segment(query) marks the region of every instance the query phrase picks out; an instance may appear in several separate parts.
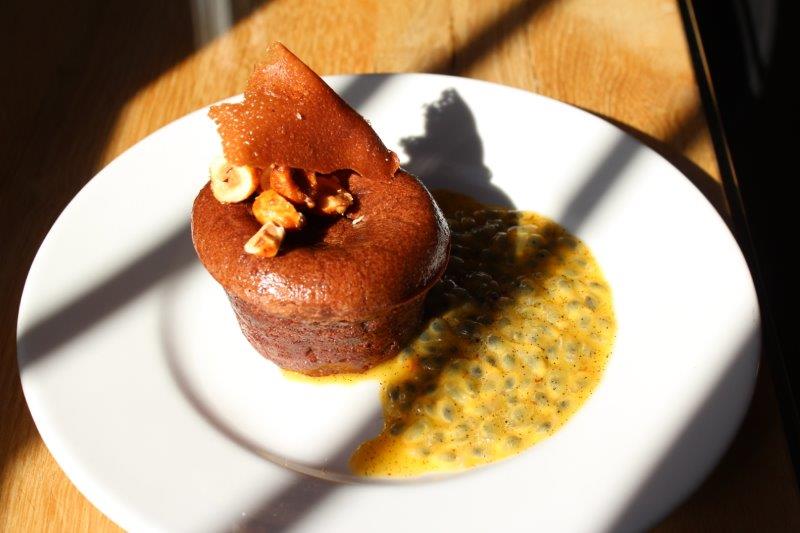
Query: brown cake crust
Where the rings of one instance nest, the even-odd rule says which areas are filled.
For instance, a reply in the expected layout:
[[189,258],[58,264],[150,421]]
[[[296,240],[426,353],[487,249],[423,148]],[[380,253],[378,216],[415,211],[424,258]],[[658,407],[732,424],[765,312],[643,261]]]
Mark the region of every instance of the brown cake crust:
[[354,175],[347,186],[358,201],[348,218],[324,219],[311,217],[307,229],[289,236],[278,256],[271,258],[253,256],[244,251],[244,244],[260,226],[249,211],[249,203],[222,204],[214,198],[207,184],[197,196],[192,213],[192,234],[195,247],[202,263],[227,292],[244,333],[257,350],[282,367],[317,375],[340,372],[361,372],[394,354],[417,327],[425,293],[441,277],[449,255],[449,231],[441,212],[426,189],[411,175],[400,170],[392,180],[376,180]]
[[278,317],[253,308],[235,297],[230,297],[231,304],[237,316],[242,331],[251,344],[263,355],[281,367],[316,376],[340,373],[361,373],[397,353],[415,332],[421,315],[425,292],[411,300],[372,316],[353,320],[335,320],[321,321]]
[[356,318],[366,317],[413,298],[437,280],[446,264],[449,251],[449,230],[441,212],[426,189],[411,175],[401,171],[391,180],[373,180],[354,175],[349,181],[349,189],[357,200],[357,206],[348,213],[348,217],[326,218],[309,217],[309,224],[303,231],[289,234],[278,256],[269,259],[244,252],[244,243],[261,227],[250,212],[250,202],[223,204],[216,200],[207,184],[200,192],[195,201],[192,213],[192,233],[195,247],[201,261],[210,273],[232,296],[282,317],[302,316],[307,319]]

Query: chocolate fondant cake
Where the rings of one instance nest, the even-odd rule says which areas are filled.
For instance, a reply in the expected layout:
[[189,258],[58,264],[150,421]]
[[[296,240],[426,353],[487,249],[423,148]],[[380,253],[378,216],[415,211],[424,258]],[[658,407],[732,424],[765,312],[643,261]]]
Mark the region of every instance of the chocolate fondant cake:
[[424,186],[414,177],[399,168],[397,156],[386,148],[369,125],[314,73],[280,44],[273,44],[250,78],[243,102],[212,107],[210,115],[218,124],[226,161],[212,170],[211,181],[198,193],[192,213],[192,236],[200,261],[226,291],[245,336],[259,352],[282,367],[314,375],[363,371],[396,353],[418,326],[426,293],[440,277],[446,265],[449,251],[449,232],[441,212]]

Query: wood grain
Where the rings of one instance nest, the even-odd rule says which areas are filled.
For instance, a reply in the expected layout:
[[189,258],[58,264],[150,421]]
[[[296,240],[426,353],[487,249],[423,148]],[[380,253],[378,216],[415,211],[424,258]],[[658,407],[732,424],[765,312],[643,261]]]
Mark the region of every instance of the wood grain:
[[[230,31],[198,47],[197,16],[186,3],[147,1],[122,3],[85,0],[46,6],[17,1],[2,8],[10,30],[0,35],[0,48],[8,55],[1,90],[0,157],[4,164],[4,178],[0,184],[0,297],[0,531],[110,531],[118,529],[86,501],[63,475],[38,436],[22,396],[16,365],[14,325],[23,281],[38,245],[60,210],[95,172],[148,133],[198,107],[241,91],[252,65],[269,41],[281,40],[320,73],[427,71],[457,74],[515,86],[568,102],[614,121],[662,153],[688,175],[723,214],[726,208],[676,5],[672,0],[547,1],[419,0],[399,2],[376,0],[271,1],[261,4],[239,0],[230,2],[236,23]],[[705,484],[657,528],[661,531],[766,529],[771,531],[800,530],[800,505],[768,373],[762,370],[751,410],[731,449]]]

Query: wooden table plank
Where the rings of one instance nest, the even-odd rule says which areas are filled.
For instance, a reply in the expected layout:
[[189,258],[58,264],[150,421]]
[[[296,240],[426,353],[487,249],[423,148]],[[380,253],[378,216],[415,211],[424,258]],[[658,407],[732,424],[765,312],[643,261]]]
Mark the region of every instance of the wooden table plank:
[[[35,430],[21,394],[15,360],[15,324],[18,301],[27,268],[39,243],[59,211],[94,173],[146,134],[198,107],[240,91],[255,61],[269,40],[281,40],[320,73],[412,71],[446,72],[497,82],[529,90],[568,102],[617,122],[668,157],[724,212],[715,159],[705,123],[675,1],[667,0],[610,0],[600,3],[577,0],[499,1],[466,0],[385,2],[380,0],[231,2],[235,25],[231,31],[207,43],[192,27],[200,18],[185,4],[151,0],[123,4],[86,0],[47,8],[18,1],[6,7],[11,30],[0,36],[0,47],[9,54],[2,91],[0,154],[9,176],[0,183],[0,239],[0,297],[0,471],[0,531],[69,530],[106,531],[118,530],[77,492],[53,461]],[[663,531],[752,529],[800,530],[800,507],[771,384],[762,370],[752,408],[731,450],[702,488],[658,527]]]

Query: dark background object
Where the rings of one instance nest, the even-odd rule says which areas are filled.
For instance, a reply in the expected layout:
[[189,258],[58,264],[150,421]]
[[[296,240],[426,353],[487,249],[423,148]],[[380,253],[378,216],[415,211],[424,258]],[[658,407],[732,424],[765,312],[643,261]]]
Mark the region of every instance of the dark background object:
[[798,243],[796,214],[799,210],[796,201],[800,136],[797,124],[800,101],[796,83],[798,64],[796,53],[800,49],[799,4],[792,0],[728,0],[713,2],[681,0],[681,8],[696,74],[737,236],[753,271],[762,308],[766,370],[772,372],[779,398],[786,436],[794,464],[796,481],[800,476],[800,360],[797,353],[798,279],[793,261]]

